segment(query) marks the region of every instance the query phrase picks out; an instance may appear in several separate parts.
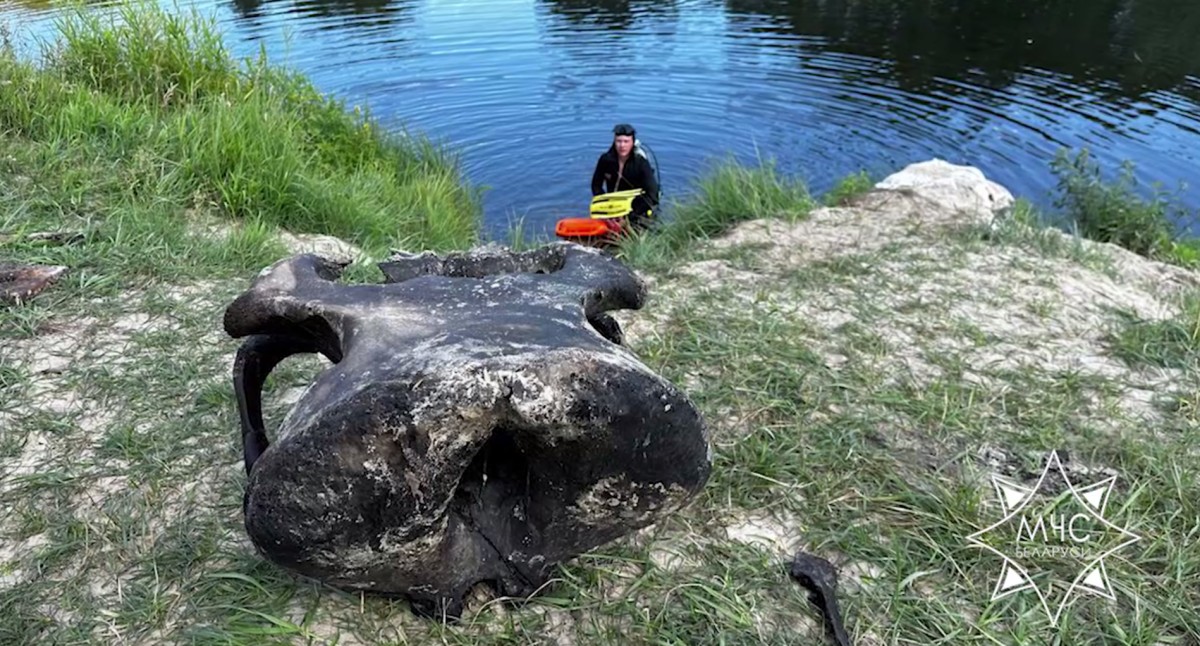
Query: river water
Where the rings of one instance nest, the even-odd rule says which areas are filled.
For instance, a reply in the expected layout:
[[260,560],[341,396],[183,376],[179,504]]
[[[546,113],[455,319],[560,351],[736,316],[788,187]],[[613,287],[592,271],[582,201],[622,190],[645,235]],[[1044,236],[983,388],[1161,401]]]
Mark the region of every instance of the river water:
[[[468,181],[485,187],[485,223],[494,236],[520,218],[531,233],[550,235],[555,218],[586,212],[591,171],[616,122],[632,122],[658,159],[666,198],[682,197],[708,165],[729,154],[747,163],[772,158],[780,170],[803,177],[814,191],[823,191],[844,175],[864,168],[877,179],[910,163],[935,157],[976,166],[1018,195],[1050,208],[1056,179],[1049,164],[1058,149],[1089,147],[1108,170],[1132,160],[1140,180],[1174,189],[1200,177],[1200,1],[1182,0],[629,0],[177,0],[216,17],[234,53],[251,56],[263,46],[271,59],[302,70],[324,91],[369,107],[387,126],[418,130],[458,150]],[[34,0],[0,4],[0,15],[19,40],[46,32],[53,9]],[[1188,187],[1182,200],[1200,207],[1200,189]]]

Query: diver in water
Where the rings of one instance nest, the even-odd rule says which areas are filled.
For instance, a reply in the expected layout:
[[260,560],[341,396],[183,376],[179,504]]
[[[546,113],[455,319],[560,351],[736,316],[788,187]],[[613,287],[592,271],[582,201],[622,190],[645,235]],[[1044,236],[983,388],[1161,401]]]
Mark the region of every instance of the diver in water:
[[657,206],[659,201],[659,189],[655,170],[637,142],[635,129],[630,124],[617,124],[613,130],[613,142],[610,148],[600,156],[596,164],[591,183],[593,197],[602,193],[642,188],[644,195],[634,199],[631,206],[630,224],[636,228],[644,228],[649,222],[648,212]]

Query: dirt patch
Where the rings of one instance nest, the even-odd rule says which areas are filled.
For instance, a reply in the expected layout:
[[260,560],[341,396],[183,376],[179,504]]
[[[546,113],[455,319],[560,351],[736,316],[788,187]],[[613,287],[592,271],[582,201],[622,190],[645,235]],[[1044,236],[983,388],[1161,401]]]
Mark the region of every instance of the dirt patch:
[[[365,253],[357,246],[334,236],[319,234],[292,233],[281,229],[275,236],[289,254],[313,253],[337,262],[350,263],[365,259]],[[201,215],[196,210],[190,210],[185,213],[187,220],[187,230],[191,235],[212,240],[224,240],[241,232],[244,226],[243,222]]]
[[285,231],[280,233],[279,238],[289,253],[296,254],[310,253],[322,256],[336,262],[350,263],[365,257],[363,251],[356,246],[333,236],[314,234],[293,234]]
[[577,632],[577,620],[572,613],[557,609],[547,609],[543,611],[544,623],[544,634],[549,643],[564,646],[574,646],[577,642],[576,638]]
[[[935,191],[909,185],[892,189],[877,189],[857,199],[853,206],[816,209],[807,219],[795,223],[776,220],[758,220],[742,223],[711,243],[717,249],[751,247],[758,261],[782,267],[793,267],[843,256],[861,255],[889,247],[904,246],[919,240],[927,240],[943,236],[947,231],[975,225],[990,225],[1001,210],[1011,204],[1012,198],[1002,189],[998,189],[996,199],[980,202],[970,197],[947,196],[941,186]],[[996,203],[996,208],[988,208],[984,202]],[[961,208],[946,209],[946,202]]]
[[6,590],[27,580],[37,572],[24,568],[22,562],[25,558],[29,558],[42,548],[50,544],[50,540],[44,532],[27,538],[21,541],[15,541],[7,540],[0,544],[0,591]]
[[757,513],[750,514],[739,513],[731,517],[725,527],[726,536],[728,540],[755,546],[765,550],[774,555],[786,559],[791,557],[801,544],[803,539],[803,524],[795,517],[782,517],[777,515]]

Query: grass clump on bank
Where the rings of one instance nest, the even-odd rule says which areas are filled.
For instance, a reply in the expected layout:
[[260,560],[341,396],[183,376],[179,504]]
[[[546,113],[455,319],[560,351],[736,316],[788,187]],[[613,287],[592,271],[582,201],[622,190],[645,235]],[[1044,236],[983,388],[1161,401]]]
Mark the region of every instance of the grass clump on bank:
[[1157,190],[1148,201],[1137,196],[1132,164],[1126,161],[1113,182],[1103,181],[1099,167],[1085,148],[1072,156],[1065,151],[1058,154],[1050,166],[1059,179],[1056,205],[1063,210],[1082,236],[1096,241],[1116,244],[1146,257],[1176,264],[1195,266],[1200,265],[1200,240],[1178,236],[1177,223],[1195,219]]
[[871,190],[875,183],[867,172],[860,171],[840,179],[824,196],[822,200],[825,206],[835,207],[849,205],[854,198]]
[[[731,159],[716,165],[698,180],[695,192],[674,206],[668,220],[649,233],[635,237],[622,246],[622,256],[633,264],[650,269],[663,269],[685,258],[688,247],[721,234],[741,222],[763,218],[802,219],[819,206],[831,207],[852,205],[854,198],[871,190],[874,184],[868,173],[861,171],[844,177],[818,199],[810,195],[803,180],[781,175],[772,162],[749,167]],[[1152,259],[1188,267],[1200,267],[1200,239],[1179,234],[1178,227],[1196,219],[1158,190],[1149,201],[1138,196],[1131,163],[1126,163],[1114,181],[1105,181],[1087,149],[1072,156],[1064,151],[1051,163],[1051,169],[1059,178],[1056,206],[1064,211],[1059,215],[1076,228],[1081,238],[1115,244]],[[1053,221],[1026,199],[1018,199],[1006,220],[1033,231],[1041,231]]]
[[1123,314],[1123,327],[1110,338],[1115,354],[1133,365],[1142,364],[1165,368],[1194,369],[1200,366],[1200,291],[1183,299],[1178,313],[1172,318],[1153,321],[1145,321],[1127,313]]
[[0,130],[5,138],[35,142],[48,150],[69,151],[90,163],[107,166],[123,180],[120,194],[105,196],[106,207],[154,204],[158,210],[198,210],[291,230],[334,235],[380,252],[389,247],[444,249],[463,247],[476,240],[479,217],[478,196],[462,183],[454,158],[425,139],[390,135],[358,108],[352,114],[341,101],[323,96],[305,78],[269,64],[265,55],[239,63],[226,48],[212,20],[197,15],[171,15],[153,4],[123,5],[114,17],[78,8],[58,20],[59,45],[44,48],[41,65],[19,60],[9,47],[0,53]]
[[676,262],[693,244],[721,234],[740,222],[764,218],[803,219],[818,205],[802,180],[780,174],[771,161],[755,166],[746,166],[734,160],[727,160],[717,164],[698,180],[693,196],[673,206],[670,219],[654,229],[627,242],[622,249],[622,257],[636,265],[661,268]]

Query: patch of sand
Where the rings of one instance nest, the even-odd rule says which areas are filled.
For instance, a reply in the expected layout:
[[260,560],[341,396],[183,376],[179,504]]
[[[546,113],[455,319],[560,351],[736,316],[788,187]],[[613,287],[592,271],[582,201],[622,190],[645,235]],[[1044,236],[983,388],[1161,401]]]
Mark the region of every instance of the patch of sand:
[[284,231],[278,237],[291,254],[297,254],[312,253],[326,258],[335,262],[351,263],[364,257],[363,251],[353,244],[332,236],[316,234],[294,234]]
[[782,559],[790,559],[802,541],[803,526],[798,519],[759,513],[739,513],[731,517],[725,528],[727,539],[755,546],[764,549]]
[[21,563],[51,542],[45,533],[41,533],[17,542],[6,540],[0,543],[0,591],[6,590],[27,580],[35,573],[22,568]]

